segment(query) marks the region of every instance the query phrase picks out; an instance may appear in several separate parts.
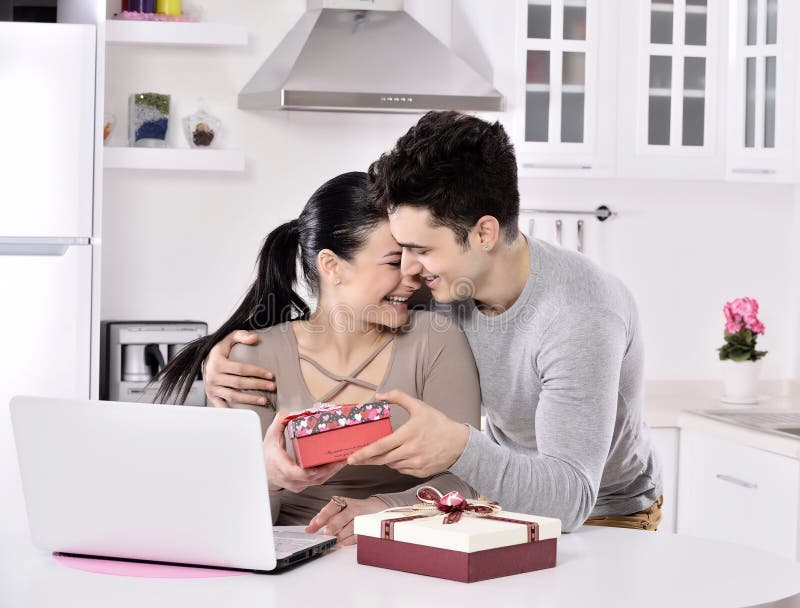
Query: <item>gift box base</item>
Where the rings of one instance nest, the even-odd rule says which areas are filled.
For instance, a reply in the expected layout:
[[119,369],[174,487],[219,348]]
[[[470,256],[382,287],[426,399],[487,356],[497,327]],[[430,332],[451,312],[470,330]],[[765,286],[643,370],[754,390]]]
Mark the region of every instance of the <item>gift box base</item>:
[[357,542],[357,560],[359,564],[369,565],[463,582],[473,582],[550,568],[556,566],[557,538],[469,553],[359,535]]
[[292,439],[294,452],[298,463],[301,467],[306,468],[348,459],[349,455],[383,437],[392,433],[391,420],[387,418],[378,420],[339,428],[334,430],[298,437]]

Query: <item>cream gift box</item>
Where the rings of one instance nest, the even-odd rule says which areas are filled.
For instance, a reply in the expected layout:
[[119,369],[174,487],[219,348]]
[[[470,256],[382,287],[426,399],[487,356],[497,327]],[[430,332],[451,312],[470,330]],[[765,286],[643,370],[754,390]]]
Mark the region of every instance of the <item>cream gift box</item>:
[[482,515],[465,512],[456,523],[444,523],[445,513],[420,505],[402,510],[396,509],[355,517],[354,531],[357,536],[357,558],[359,563],[466,582],[472,582],[556,566],[557,539],[561,533],[561,522],[557,519],[503,511]]

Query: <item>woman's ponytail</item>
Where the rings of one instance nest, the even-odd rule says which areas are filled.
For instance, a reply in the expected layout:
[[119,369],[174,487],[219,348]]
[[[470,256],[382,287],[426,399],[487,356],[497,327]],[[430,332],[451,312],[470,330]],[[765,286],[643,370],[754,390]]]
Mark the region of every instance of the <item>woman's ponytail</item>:
[[256,279],[232,316],[213,334],[191,342],[171,359],[155,380],[162,381],[154,401],[163,403],[176,394],[178,403],[184,402],[195,379],[199,377],[202,364],[214,346],[235,329],[251,330],[262,329],[294,319],[307,319],[310,315],[309,307],[296,292],[298,257],[304,279],[312,292],[319,296],[320,281],[316,258],[321,250],[328,249],[344,260],[349,261],[360,251],[376,226],[387,220],[385,211],[368,198],[368,175],[363,172],[348,172],[332,178],[319,187],[308,200],[299,218],[278,227],[267,236],[258,258]]
[[187,397],[193,383],[200,373],[202,364],[214,346],[231,332],[238,329],[251,330],[264,329],[286,321],[308,318],[311,310],[295,290],[297,279],[297,264],[300,245],[300,224],[298,220],[293,220],[276,228],[267,236],[258,257],[256,278],[237,309],[229,319],[213,334],[199,338],[189,343],[174,356],[152,382],[161,381],[153,402],[165,403],[174,394],[176,403],[183,403]]

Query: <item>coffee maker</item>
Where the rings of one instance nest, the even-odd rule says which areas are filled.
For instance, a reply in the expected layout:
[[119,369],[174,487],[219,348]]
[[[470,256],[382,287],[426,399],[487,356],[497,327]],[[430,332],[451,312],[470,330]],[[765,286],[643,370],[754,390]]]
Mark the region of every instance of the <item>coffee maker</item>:
[[[115,401],[140,402],[152,403],[161,382],[146,386],[186,344],[196,339],[207,335],[207,323],[194,321],[103,321],[101,325],[101,375],[100,398]],[[185,401],[184,405],[206,406],[206,399],[202,380],[199,375],[194,381]]]

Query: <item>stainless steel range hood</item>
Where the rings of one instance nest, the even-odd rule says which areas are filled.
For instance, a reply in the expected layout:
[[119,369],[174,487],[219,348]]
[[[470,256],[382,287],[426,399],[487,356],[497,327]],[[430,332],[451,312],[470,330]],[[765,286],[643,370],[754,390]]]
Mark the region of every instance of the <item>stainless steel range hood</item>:
[[480,75],[402,9],[402,3],[396,0],[388,4],[397,8],[370,10],[327,7],[347,5],[381,6],[380,2],[349,1],[321,2],[309,2],[310,7],[239,94],[238,107],[244,109],[278,109],[380,112],[420,112],[428,110],[501,111],[503,104],[502,96]]

